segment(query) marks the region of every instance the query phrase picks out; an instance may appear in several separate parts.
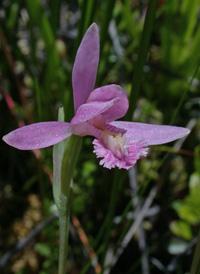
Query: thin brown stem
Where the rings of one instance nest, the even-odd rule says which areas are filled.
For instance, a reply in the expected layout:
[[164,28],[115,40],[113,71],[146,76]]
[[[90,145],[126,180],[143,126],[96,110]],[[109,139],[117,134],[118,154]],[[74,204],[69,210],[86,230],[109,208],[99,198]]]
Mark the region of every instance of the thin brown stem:
[[24,94],[24,87],[19,78],[16,72],[15,62],[13,57],[9,46],[6,40],[5,36],[1,27],[0,28],[0,39],[2,46],[4,52],[7,59],[8,63],[9,66],[16,83],[19,93],[22,104],[25,111],[28,123],[32,123],[32,119],[30,111],[28,107],[27,99],[26,98]]

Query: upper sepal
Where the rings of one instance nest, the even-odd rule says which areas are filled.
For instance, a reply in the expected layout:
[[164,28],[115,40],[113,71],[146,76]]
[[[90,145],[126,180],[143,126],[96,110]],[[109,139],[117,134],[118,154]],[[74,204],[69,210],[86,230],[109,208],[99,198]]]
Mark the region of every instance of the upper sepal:
[[73,96],[74,100],[74,107],[75,113],[80,105],[85,103],[90,93],[94,88],[95,84],[97,71],[98,67],[100,46],[99,43],[99,36],[97,24],[93,23],[88,29],[85,34],[78,49],[75,60],[72,73]]

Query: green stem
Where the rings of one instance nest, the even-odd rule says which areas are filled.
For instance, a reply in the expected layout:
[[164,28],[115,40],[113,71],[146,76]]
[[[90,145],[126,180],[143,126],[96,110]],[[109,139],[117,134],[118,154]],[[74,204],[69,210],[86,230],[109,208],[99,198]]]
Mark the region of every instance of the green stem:
[[[60,215],[59,217],[60,233],[60,237],[59,254],[59,268],[58,273],[60,274],[64,274],[66,273],[66,269],[67,265],[66,262],[67,257],[68,241],[68,237],[69,229],[68,231],[69,225],[69,218],[68,218],[64,215]],[[68,229],[61,229],[62,227]]]
[[[53,191],[54,199],[58,209],[59,214],[60,234],[59,259],[58,274],[65,274],[67,265],[66,263],[68,246],[69,225],[71,205],[72,203],[73,177],[74,171],[80,151],[82,143],[82,138],[78,136],[73,135],[66,140],[65,140],[55,145],[53,149]],[[60,106],[59,110],[58,121],[64,121],[64,111],[62,106]]]
[[59,198],[57,199],[59,215],[60,227],[60,239],[59,262],[59,269],[58,274],[66,274],[66,266],[67,268],[66,262],[68,246],[69,222],[71,205],[72,203],[72,191],[73,187],[72,180],[76,164],[81,147],[82,143],[82,138],[78,136],[72,135],[66,142],[65,149],[62,160],[61,171],[61,180]]
[[133,111],[136,105],[137,100],[138,98],[141,85],[142,81],[143,71],[144,66],[146,62],[151,36],[155,19],[157,7],[158,5],[158,0],[151,0],[148,5],[144,26],[141,39],[139,51],[135,69],[134,71],[132,85],[131,93],[129,101],[130,103],[129,109],[127,113],[126,117],[128,120],[132,120]]
[[66,263],[68,247],[69,226],[71,203],[71,199],[72,195],[69,194],[69,202],[65,195],[62,195],[61,198],[60,204],[61,208],[59,212],[59,218],[60,232],[60,236],[59,255],[59,268],[58,272],[59,274],[63,274],[66,273],[66,269],[67,265]]

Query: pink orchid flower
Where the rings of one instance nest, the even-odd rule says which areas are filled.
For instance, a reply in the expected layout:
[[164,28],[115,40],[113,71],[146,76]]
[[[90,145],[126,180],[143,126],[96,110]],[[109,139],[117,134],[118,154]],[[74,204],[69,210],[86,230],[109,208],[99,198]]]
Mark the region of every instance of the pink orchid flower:
[[60,142],[73,134],[81,136],[91,135],[97,138],[93,140],[94,150],[98,158],[102,158],[100,164],[109,169],[116,167],[126,169],[131,168],[139,158],[147,156],[150,145],[157,145],[167,143],[183,137],[189,133],[189,129],[180,127],[129,122],[115,121],[125,115],[129,106],[127,95],[121,87],[113,84],[94,89],[99,59],[99,37],[97,24],[93,23],[88,29],[84,36],[77,52],[73,69],[72,76],[73,92],[75,114],[70,123],[64,122],[42,122],[29,125],[16,129],[3,137],[3,140],[8,144],[16,148],[23,150],[28,150],[44,148]]

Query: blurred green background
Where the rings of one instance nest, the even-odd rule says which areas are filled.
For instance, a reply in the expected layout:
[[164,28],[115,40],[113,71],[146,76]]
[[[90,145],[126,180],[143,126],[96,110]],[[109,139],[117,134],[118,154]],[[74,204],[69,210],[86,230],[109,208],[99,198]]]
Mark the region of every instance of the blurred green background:
[[[153,147],[148,157],[139,161],[130,171],[108,170],[98,165],[99,161],[93,153],[92,138],[85,136],[74,179],[74,191],[68,262],[69,273],[109,273],[113,274],[126,273],[186,273],[190,270],[194,254],[194,248],[199,230],[200,218],[200,65],[200,29],[199,24],[200,0],[167,0],[153,1],[156,8],[155,17],[150,18],[153,28],[144,68],[139,72],[138,55],[147,38],[144,34],[144,23],[149,1],[141,0],[84,0],[80,1],[54,0],[2,0],[0,4],[0,129],[1,137],[10,131],[24,124],[35,122],[57,120],[58,105],[63,104],[67,122],[73,117],[73,102],[71,77],[73,64],[77,48],[86,30],[93,21],[99,25],[101,48],[100,60],[96,86],[114,83],[121,85],[130,98],[129,120],[158,124],[170,124],[191,128],[191,133],[187,138],[165,146]],[[52,194],[52,148],[43,149],[39,152],[20,151],[8,146],[1,141],[0,146],[1,155],[0,160],[0,221],[0,273],[56,273],[58,254],[58,221],[55,217],[55,209]],[[13,251],[14,246],[23,239],[27,239],[27,244]],[[28,240],[27,236],[34,232],[36,227],[39,231]],[[37,227],[41,222],[44,228]],[[55,221],[48,221],[49,216]]]

